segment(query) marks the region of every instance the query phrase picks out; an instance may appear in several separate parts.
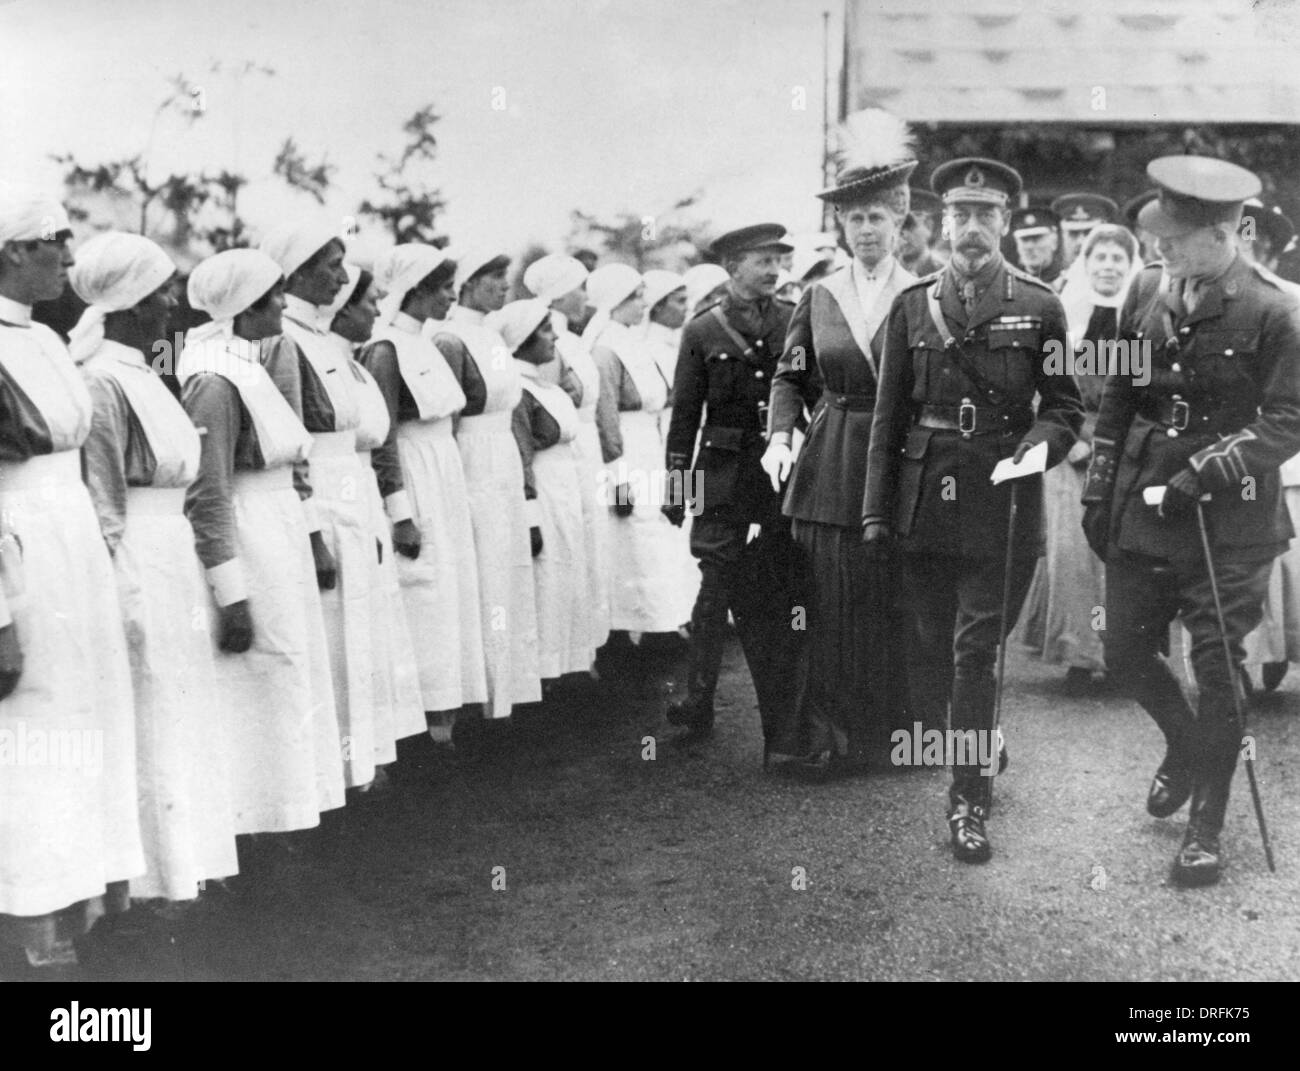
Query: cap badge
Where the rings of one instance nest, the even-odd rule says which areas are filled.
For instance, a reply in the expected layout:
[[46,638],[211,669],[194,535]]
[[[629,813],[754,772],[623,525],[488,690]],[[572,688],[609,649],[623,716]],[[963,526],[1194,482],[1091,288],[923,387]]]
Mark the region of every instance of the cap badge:
[[964,180],[964,184],[969,187],[982,188],[985,184],[985,178],[981,169],[977,167],[972,167],[967,173]]

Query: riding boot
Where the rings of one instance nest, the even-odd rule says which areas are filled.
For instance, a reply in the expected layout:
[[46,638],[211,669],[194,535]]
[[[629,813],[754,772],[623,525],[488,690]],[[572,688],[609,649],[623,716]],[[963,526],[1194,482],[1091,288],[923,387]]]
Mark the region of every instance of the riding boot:
[[1177,680],[1162,659],[1153,655],[1145,659],[1107,658],[1108,669],[1118,685],[1150,715],[1166,739],[1166,754],[1151,782],[1147,803],[1148,813],[1157,818],[1169,817],[1178,811],[1192,793],[1193,781],[1191,739],[1195,723],[1192,711]]
[[1235,772],[1241,741],[1241,730],[1235,716],[1232,697],[1208,688],[1202,692],[1193,737],[1195,783],[1189,820],[1184,842],[1173,864],[1172,877],[1176,883],[1187,887],[1217,883],[1221,872],[1222,860],[1219,838],[1224,822],[1232,778]]
[[714,698],[726,636],[728,608],[727,592],[722,585],[708,582],[707,576],[699,592],[691,619],[691,634],[688,656],[687,694],[684,699],[669,705],[666,714],[669,724],[687,727],[691,736],[703,737],[711,733],[714,720]]
[[951,785],[949,791],[950,807],[948,816],[954,855],[960,862],[983,863],[991,856],[991,847],[984,824],[992,801],[992,778],[981,764],[981,749],[986,753],[992,745],[984,735],[992,732],[995,697],[995,681],[990,672],[957,671],[954,677],[951,703],[953,740],[961,741],[955,734],[973,732],[975,736],[969,737],[965,756],[954,748]]

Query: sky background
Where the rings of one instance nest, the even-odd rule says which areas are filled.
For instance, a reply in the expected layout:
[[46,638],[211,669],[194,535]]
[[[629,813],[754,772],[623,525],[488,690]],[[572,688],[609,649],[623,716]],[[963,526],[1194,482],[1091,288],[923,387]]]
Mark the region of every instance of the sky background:
[[[154,110],[178,72],[203,87],[207,111],[196,123],[165,115],[152,131],[151,177],[179,170],[240,170],[254,180],[240,203],[254,234],[291,211],[313,212],[315,203],[269,176],[275,152],[290,135],[313,163],[323,153],[338,167],[328,209],[341,217],[378,192],[372,177],[377,152],[401,149],[401,123],[426,102],[440,114],[437,177],[448,206],[442,225],[456,245],[490,243],[515,251],[535,241],[554,248],[568,232],[570,210],[655,216],[688,194],[704,194],[697,214],[722,229],[768,219],[799,232],[818,229],[823,66],[823,10],[831,10],[832,80],[840,46],[841,0],[168,0],[0,0],[0,175],[57,184],[61,172],[48,155],[71,150],[85,164],[129,156],[149,147]],[[235,73],[247,61],[275,68],[275,76]]]

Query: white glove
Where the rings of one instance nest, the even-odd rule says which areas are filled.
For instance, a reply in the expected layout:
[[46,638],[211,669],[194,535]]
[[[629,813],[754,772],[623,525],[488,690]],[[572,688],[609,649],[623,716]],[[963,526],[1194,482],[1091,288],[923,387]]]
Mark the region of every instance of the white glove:
[[1067,462],[1078,465],[1090,457],[1092,453],[1090,442],[1079,438],[1074,444],[1067,455]]
[[768,446],[761,460],[761,466],[770,479],[774,490],[779,492],[782,484],[788,476],[792,467],[793,458],[791,448],[783,442],[774,440]]

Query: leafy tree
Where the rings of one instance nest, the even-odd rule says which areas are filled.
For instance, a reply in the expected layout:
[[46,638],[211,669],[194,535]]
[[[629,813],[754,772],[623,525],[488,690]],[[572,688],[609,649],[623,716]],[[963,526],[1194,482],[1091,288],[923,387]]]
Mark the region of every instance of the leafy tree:
[[401,127],[407,139],[400,155],[395,158],[383,153],[378,154],[379,169],[373,176],[383,195],[375,200],[365,199],[359,206],[360,213],[380,221],[398,243],[424,242],[444,248],[448,238],[438,232],[437,220],[446,205],[433,179],[433,164],[436,158],[437,140],[432,128],[440,120],[431,104],[418,109]]

